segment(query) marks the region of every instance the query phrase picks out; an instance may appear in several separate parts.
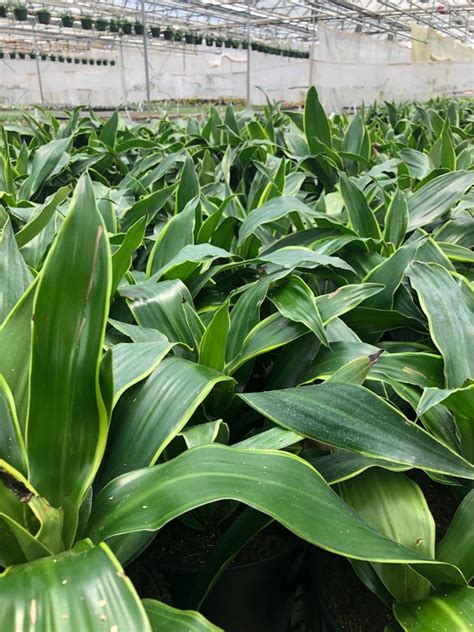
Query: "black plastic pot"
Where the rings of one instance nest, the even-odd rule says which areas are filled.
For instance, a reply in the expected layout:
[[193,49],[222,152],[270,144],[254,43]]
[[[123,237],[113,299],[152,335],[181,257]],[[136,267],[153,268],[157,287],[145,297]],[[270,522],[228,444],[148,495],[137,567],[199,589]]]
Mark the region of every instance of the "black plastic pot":
[[28,16],[28,12],[26,7],[14,7],[13,11],[15,18],[19,21],[26,21]]
[[143,24],[139,22],[135,22],[134,27],[134,31],[136,35],[143,35],[144,33],[144,28]]
[[4,52],[2,51],[0,51],[0,59],[3,59],[4,57]]
[[160,27],[158,26],[151,26],[150,29],[151,34],[153,38],[159,38],[160,34]]
[[217,48],[222,48],[223,44],[223,40],[219,38],[218,37],[215,41],[215,44]]
[[86,59],[82,59],[81,62],[83,65],[87,65],[88,64],[88,60]]
[[92,18],[87,17],[83,17],[79,20],[81,21],[81,25],[84,30],[91,30],[93,25],[93,23]]
[[89,65],[94,65],[95,61],[94,63],[94,59],[89,59],[88,61]]
[[12,59],[15,59],[16,57],[16,52],[13,52],[13,51],[9,53],[9,57]]
[[32,52],[30,53],[29,54],[29,58],[33,60],[36,59],[37,56],[36,53]]
[[74,25],[74,19],[72,15],[64,15],[60,17],[62,25],[62,26],[66,28],[72,28]]
[[52,54],[51,56],[50,54],[50,61],[54,62],[55,60],[56,62],[56,55]]
[[185,36],[185,42],[188,44],[194,44],[194,35],[190,33],[186,33]]
[[212,46],[214,42],[214,39],[211,37],[206,37],[205,39],[207,47],[208,46]]
[[65,57],[61,55],[59,56],[58,57],[58,61],[62,63],[65,61]]
[[36,14],[37,19],[40,24],[48,25],[50,23],[51,15],[49,11],[42,10],[38,10]]
[[123,33],[128,35],[132,34],[132,24],[128,22],[125,22],[121,24],[122,30]]
[[95,22],[95,29],[100,32],[105,32],[107,29],[108,24],[106,20],[102,19],[97,19]]
[[165,29],[163,35],[164,35],[164,39],[170,41],[173,39],[173,31],[170,29]]
[[18,55],[20,59],[24,60],[26,56],[24,52],[19,52]]
[[233,40],[225,40],[225,48],[231,48],[233,44],[232,41]]
[[74,63],[76,64],[80,64],[81,60],[80,58],[74,58]]
[[118,33],[119,31],[119,25],[116,21],[112,20],[110,20],[109,23],[109,31],[113,33]]
[[72,57],[68,56],[67,58],[66,56],[66,62],[69,64],[71,64],[73,61]]
[[203,41],[203,37],[200,35],[195,35],[194,38],[194,44],[199,45],[201,45]]
[[0,18],[6,18],[7,16],[7,7],[4,5],[0,5]]
[[[226,569],[209,593],[200,610],[210,621],[221,627],[227,632],[288,632],[291,610],[297,588],[300,582],[306,548],[298,543],[288,551],[276,554],[264,560],[232,566]],[[188,598],[197,574],[197,568],[176,564],[163,566],[159,571],[167,586],[174,606],[178,608],[186,608],[190,606]]]
[[41,60],[46,61],[48,58],[49,57],[45,54],[41,54],[41,56],[40,54]]

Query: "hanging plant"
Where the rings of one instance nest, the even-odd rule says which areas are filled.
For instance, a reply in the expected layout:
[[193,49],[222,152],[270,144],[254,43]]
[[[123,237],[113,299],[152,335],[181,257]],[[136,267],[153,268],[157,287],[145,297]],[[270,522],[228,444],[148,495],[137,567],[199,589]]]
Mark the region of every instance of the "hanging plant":
[[42,9],[41,9],[36,12],[36,16],[39,23],[42,24],[46,25],[50,24],[51,17],[51,13],[46,9],[44,8]]
[[29,55],[30,59],[35,60],[37,56],[35,52],[33,51],[29,53]]
[[26,21],[28,16],[28,11],[26,6],[24,5],[19,5],[21,4],[17,5],[13,8],[14,17],[19,21]]
[[109,31],[113,33],[118,33],[120,29],[120,25],[117,21],[112,19],[113,20],[110,20],[108,25],[109,27]]
[[216,47],[218,48],[222,48],[223,44],[223,42],[222,38],[216,38],[215,43]]
[[199,45],[201,45],[203,41],[203,36],[200,34],[198,33],[194,35],[194,44]]
[[191,33],[185,33],[185,40],[186,44],[193,44],[194,42],[194,35]]
[[83,65],[87,65],[88,64],[88,60],[84,58],[83,59],[82,57],[81,62]]
[[110,63],[111,66],[115,66],[116,64],[115,60],[111,60]]
[[173,36],[174,34],[172,29],[168,27],[166,27],[163,33],[164,39],[169,41],[172,40],[173,40]]
[[56,56],[55,54],[51,54],[50,57],[50,61],[54,61],[52,62],[56,61]]
[[106,66],[108,65],[108,61],[107,59],[103,59],[102,61],[102,65]]
[[62,55],[58,55],[58,61],[62,63],[65,61],[65,57]]
[[0,51],[0,59],[3,59],[4,57],[4,52],[2,51]]
[[231,42],[231,47],[235,49],[239,48],[239,44],[238,40],[232,39]]
[[82,28],[85,30],[91,30],[93,25],[93,21],[91,17],[88,17],[84,16],[80,18]]
[[74,59],[74,63],[76,64],[80,64],[81,60],[80,58],[76,57]]
[[1,4],[0,7],[0,18],[6,18],[7,16],[7,9],[6,5]]
[[137,21],[134,24],[134,31],[136,35],[143,35],[144,33],[144,27],[142,23]]
[[97,59],[96,61],[96,65],[99,66],[103,65],[102,64],[102,60],[101,59]]
[[178,41],[182,41],[183,37],[183,34],[179,30],[174,32],[174,40],[180,42]]
[[48,58],[47,54],[43,53],[40,56],[41,60],[46,61]]
[[18,55],[20,59],[24,60],[26,56],[24,52],[19,52]]
[[69,64],[71,64],[73,62],[73,58],[71,56],[67,56],[66,58],[66,62]]
[[89,59],[88,61],[89,65],[94,65],[94,59]]
[[214,38],[210,36],[209,36],[205,38],[206,44],[208,46],[212,46],[214,42]]
[[150,27],[150,31],[153,38],[159,38],[160,34],[160,27],[155,25],[153,25]]
[[72,28],[74,25],[74,16],[68,13],[62,13],[60,16],[61,22],[63,27],[68,28]]
[[128,35],[132,34],[132,23],[126,20],[122,22],[121,27],[123,34],[127,34]]
[[252,42],[251,44],[251,48],[253,51],[257,51],[258,49],[258,44],[256,42]]
[[95,20],[95,29],[98,31],[103,32],[107,30],[108,23],[106,19],[101,18],[99,18]]
[[10,51],[9,56],[11,59],[15,59],[16,57],[16,52],[14,51]]
[[243,50],[247,50],[249,46],[248,41],[244,40],[241,41],[241,46]]

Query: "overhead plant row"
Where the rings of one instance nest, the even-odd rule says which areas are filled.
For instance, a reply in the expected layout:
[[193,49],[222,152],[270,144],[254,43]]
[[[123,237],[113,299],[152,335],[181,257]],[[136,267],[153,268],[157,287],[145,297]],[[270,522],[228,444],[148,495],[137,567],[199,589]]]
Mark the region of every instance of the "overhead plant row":
[[[474,390],[473,253],[474,233],[473,106],[468,101],[383,106],[328,118],[312,87],[303,112],[285,112],[270,104],[260,113],[228,107],[222,117],[213,106],[203,118],[134,124],[114,115],[105,122],[77,108],[64,123],[43,112],[2,128],[0,148],[0,564],[0,630],[216,630],[200,614],[179,611],[157,600],[141,599],[123,568],[145,550],[168,522],[179,520],[202,531],[208,524],[225,523],[226,543],[200,576],[190,606],[197,609],[218,575],[251,536],[275,520],[308,544],[348,558],[362,582],[394,611],[388,630],[467,630],[474,617],[473,589],[474,453],[473,412]],[[440,534],[420,479],[457,498],[454,517]]]

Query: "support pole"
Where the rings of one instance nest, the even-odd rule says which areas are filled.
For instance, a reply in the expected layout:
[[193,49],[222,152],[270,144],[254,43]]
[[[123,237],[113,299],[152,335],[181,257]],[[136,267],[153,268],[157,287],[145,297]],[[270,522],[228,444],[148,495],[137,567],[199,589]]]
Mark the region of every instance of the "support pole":
[[41,105],[44,105],[44,96],[41,71],[38,57],[39,53],[37,47],[35,27],[35,23],[33,21],[32,27],[33,43],[33,47],[35,55],[36,68],[37,74],[38,83],[40,95]]
[[316,21],[313,9],[312,20],[312,39],[310,55],[309,74],[309,87],[313,86],[313,70],[314,60],[315,48],[316,26]]
[[146,93],[146,98],[147,110],[150,111],[151,109],[150,81],[149,72],[148,48],[147,33],[147,27],[145,7],[145,0],[141,0],[141,12],[143,28],[143,43],[144,59],[145,71]]
[[251,0],[247,0],[247,64],[246,87],[246,96],[247,106],[251,105],[251,49],[251,41],[250,18],[250,6]]

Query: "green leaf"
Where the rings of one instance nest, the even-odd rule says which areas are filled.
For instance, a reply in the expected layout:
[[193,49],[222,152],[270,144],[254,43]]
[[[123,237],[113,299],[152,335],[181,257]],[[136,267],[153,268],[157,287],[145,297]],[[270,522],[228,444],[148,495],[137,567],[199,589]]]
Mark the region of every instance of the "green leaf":
[[420,244],[416,240],[400,248],[393,254],[380,264],[373,268],[364,278],[364,282],[378,283],[385,286],[383,290],[379,292],[373,297],[365,301],[365,306],[377,309],[393,309],[393,298],[396,291],[404,279],[407,268],[416,256],[417,251]]
[[331,266],[340,269],[354,271],[352,267],[346,262],[340,258],[317,253],[310,249],[305,247],[294,247],[288,246],[274,251],[259,257],[260,260],[283,268],[289,270],[299,267],[306,268],[315,268],[319,266]]
[[[458,577],[455,568],[424,556],[387,538],[373,529],[357,516],[324,481],[322,477],[305,461],[284,451],[245,450],[215,444],[192,449],[164,464],[125,474],[109,483],[95,498],[88,528],[92,539],[98,541],[129,533],[159,530],[164,524],[185,513],[208,503],[226,499],[240,501],[274,518],[302,539],[326,549],[352,558],[380,562],[420,564],[423,573],[444,568]],[[314,519],[316,511],[320,519]]]
[[205,619],[200,613],[188,610],[179,610],[159,601],[148,599],[143,599],[142,602],[151,625],[152,632],[222,632],[221,628],[214,625]]
[[279,313],[275,313],[258,323],[249,333],[244,340],[239,353],[226,365],[225,369],[227,373],[232,374],[241,366],[251,359],[287,344],[308,332],[308,329],[303,324],[291,321],[286,318],[282,317]]
[[0,206],[0,324],[5,320],[11,310],[27,289],[33,280],[33,277],[26,264],[15,240],[13,230],[10,219],[4,210]]
[[31,218],[25,226],[15,234],[15,238],[20,249],[37,236],[47,225],[55,214],[58,205],[65,200],[69,193],[69,187],[64,186],[59,189],[54,195],[48,197],[46,202],[41,206],[36,209]]
[[319,96],[315,87],[311,86],[307,93],[304,111],[304,128],[307,141],[310,152],[315,155],[321,152],[321,143],[330,148],[332,147],[332,136],[330,122],[319,100]]
[[474,523],[474,490],[471,490],[464,498],[462,502],[459,506],[443,538],[437,547],[436,554],[438,559],[445,561],[457,566],[463,573],[469,583],[474,576],[474,532],[472,526]]
[[115,147],[117,130],[118,129],[119,119],[118,111],[116,109],[105,123],[102,128],[99,135],[100,140],[108,147],[113,149]]
[[425,178],[434,168],[434,166],[428,154],[419,151],[412,148],[402,148],[399,154],[401,159],[403,160],[411,177],[419,179]]
[[94,547],[84,540],[70,551],[8,569],[0,578],[0,590],[5,601],[0,613],[0,628],[4,630],[44,630],[50,632],[58,632],[82,630],[116,630],[123,629],[129,632],[152,632],[144,609],[130,581],[124,573],[116,559],[105,544]]
[[369,283],[358,284],[341,286],[331,293],[316,297],[316,302],[323,321],[325,325],[334,319],[350,311],[362,302],[372,296],[384,290],[384,286],[380,284]]
[[112,420],[108,443],[100,474],[101,486],[122,473],[153,464],[171,441],[183,428],[200,405],[218,383],[232,379],[208,368],[183,359],[170,357],[164,360],[146,380],[127,391],[116,406]]
[[182,342],[192,349],[197,349],[200,340],[204,331],[204,326],[195,310],[190,292],[186,286],[178,279],[145,285],[130,286],[120,292],[129,299],[130,308],[138,324],[144,327],[155,329],[163,334],[172,342]]
[[22,473],[26,473],[27,463],[27,456],[22,435],[19,426],[14,399],[10,389],[3,375],[0,373],[0,459],[5,460],[17,470]]
[[323,344],[328,345],[326,334],[320,313],[317,306],[316,299],[311,289],[300,277],[292,276],[286,284],[272,293],[271,299],[282,316],[291,320],[291,321],[303,323]]
[[471,632],[474,618],[474,589],[467,587],[447,587],[423,600],[409,603],[395,603],[394,608],[394,614],[405,632],[425,632],[430,629],[436,632],[452,631],[461,632]]
[[224,369],[227,338],[230,326],[229,309],[229,303],[227,300],[217,309],[205,331],[201,340],[199,348],[199,364],[212,368],[217,371],[221,371]]
[[401,413],[364,387],[327,382],[323,384],[258,393],[247,393],[239,395],[247,404],[278,425],[313,439],[335,447],[353,450],[363,455],[453,476],[457,476],[474,479],[474,467],[446,446],[435,439],[421,428],[404,417]]
[[9,314],[6,320],[0,327],[0,372],[4,377],[12,393],[15,402],[19,425],[23,434],[25,429],[29,394],[28,395],[30,373],[29,369],[31,350],[31,325],[33,310],[33,304],[37,283],[33,282],[20,300]]
[[470,171],[457,171],[441,175],[431,180],[419,189],[408,199],[409,223],[409,231],[413,230],[431,223],[440,218],[462,199],[464,194],[474,183],[474,172]]
[[404,241],[408,225],[408,221],[409,217],[407,204],[405,195],[401,189],[397,188],[389,204],[385,218],[385,223],[383,235],[384,241],[393,243],[396,248]]
[[199,196],[200,187],[199,186],[199,182],[194,164],[191,156],[187,155],[184,162],[183,168],[181,172],[179,184],[176,197],[176,213],[178,214],[182,212],[190,201]]
[[109,351],[112,357],[113,395],[113,407],[117,403],[122,394],[129,388],[140,381],[144,379],[154,371],[158,365],[174,346],[174,344],[164,340],[165,341],[128,343],[120,343],[112,347]]
[[112,255],[112,278],[111,295],[113,296],[123,277],[130,268],[135,251],[139,248],[143,241],[146,228],[146,218],[142,218],[132,225],[126,234],[124,239],[117,250]]
[[[339,485],[341,496],[371,526],[391,539],[428,557],[434,557],[435,533],[435,523],[425,499],[417,484],[402,474],[382,469],[372,469]],[[407,565],[384,565],[374,564],[374,569],[384,585],[397,601],[413,601],[425,598],[430,592],[431,584]]]
[[418,295],[422,309],[427,316],[431,337],[444,359],[444,372],[447,388],[454,388],[462,386],[464,382],[474,376],[474,330],[473,309],[472,305],[468,304],[467,297],[463,292],[449,272],[439,265],[415,262],[410,267],[407,273],[411,283]]
[[259,227],[275,221],[292,213],[296,212],[303,217],[314,217],[317,213],[297,198],[289,196],[281,196],[269,200],[260,206],[252,210],[244,220],[240,228],[238,243],[241,244],[249,237],[255,234]]
[[20,188],[19,193],[19,198],[26,200],[30,199],[43,185],[52,175],[58,171],[58,166],[61,170],[69,160],[69,156],[66,152],[72,140],[68,137],[66,138],[52,141],[42,145],[35,151],[31,167],[30,175],[25,179]]
[[195,213],[195,207],[191,203],[187,208],[172,218],[161,231],[154,245],[147,263],[147,276],[151,276],[160,270],[168,263],[187,245],[193,243],[194,235]]
[[340,184],[340,188],[344,203],[349,215],[351,225],[361,237],[381,239],[381,233],[379,225],[372,210],[369,205],[363,192],[354,181],[341,173]]
[[[98,213],[90,180],[84,175],[77,185],[67,217],[46,260],[37,289],[33,311],[31,369],[29,411],[26,434],[30,479],[53,506],[64,508],[64,540],[70,544],[74,536],[80,504],[97,470],[107,431],[107,414],[99,390],[98,369],[105,330],[110,288],[110,251],[101,217]],[[50,315],[54,304],[54,320]]]

